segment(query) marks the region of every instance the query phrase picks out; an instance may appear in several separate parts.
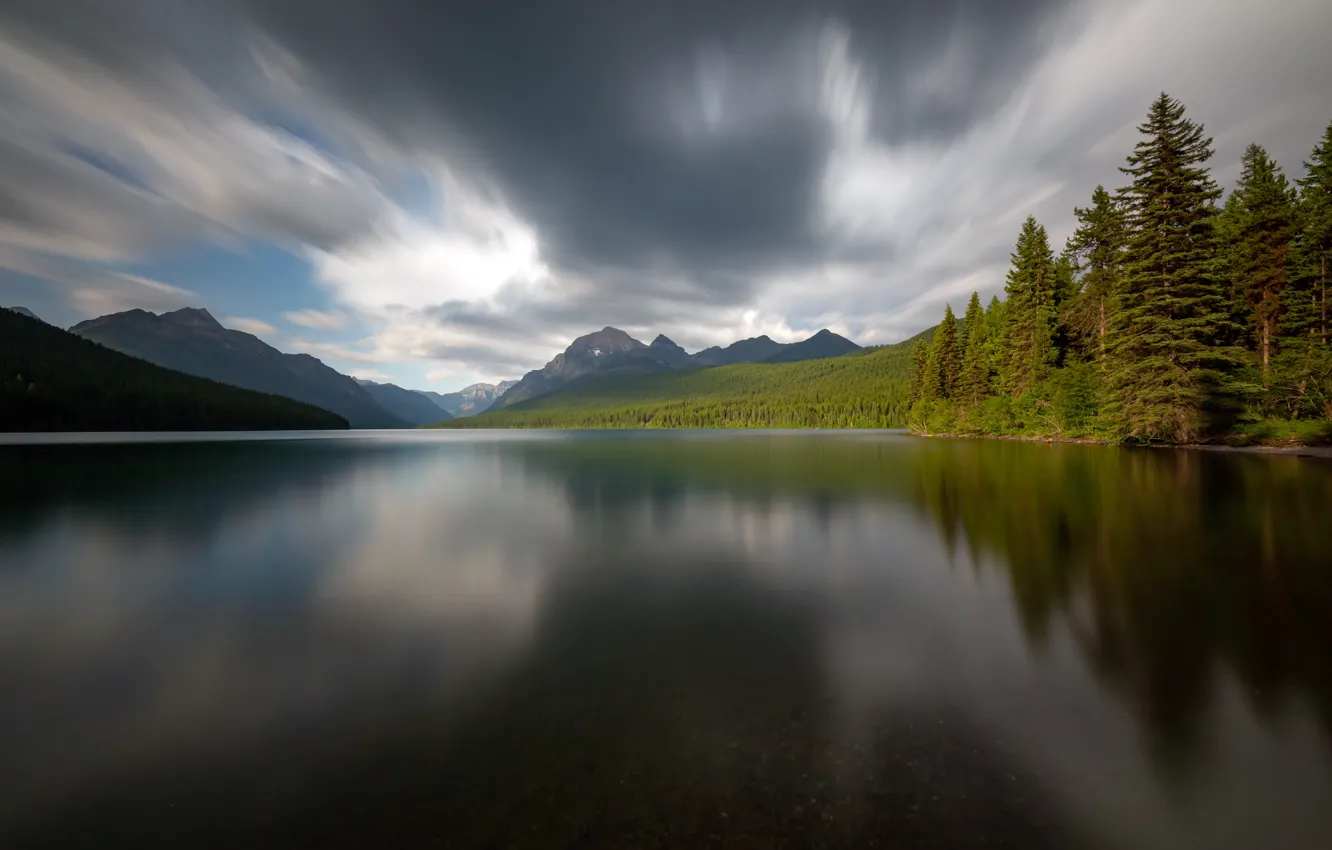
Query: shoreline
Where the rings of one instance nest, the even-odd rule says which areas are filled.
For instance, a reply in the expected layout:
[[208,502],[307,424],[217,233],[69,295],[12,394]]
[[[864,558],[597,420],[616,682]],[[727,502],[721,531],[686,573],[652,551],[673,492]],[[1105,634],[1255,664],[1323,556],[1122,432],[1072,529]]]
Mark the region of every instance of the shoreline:
[[992,435],[933,433],[910,429],[912,434],[919,437],[965,440],[1000,440],[1057,444],[1069,444],[1142,449],[1162,449],[1197,450],[1230,453],[1243,453],[1296,456],[1332,459],[1332,446],[1288,445],[1263,445],[1235,446],[1220,444],[1195,443],[1179,444],[1160,443],[1134,444],[1089,438],[1075,438],[1020,435]]

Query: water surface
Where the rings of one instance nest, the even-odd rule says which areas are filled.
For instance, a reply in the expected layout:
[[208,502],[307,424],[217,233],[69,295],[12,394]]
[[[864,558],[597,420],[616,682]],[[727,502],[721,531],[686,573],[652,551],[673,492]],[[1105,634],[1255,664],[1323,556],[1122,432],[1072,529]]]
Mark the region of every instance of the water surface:
[[1320,848],[1332,829],[1332,465],[1316,459],[996,442],[925,440],[892,433],[438,433],[242,436],[0,446],[0,847],[889,847]]

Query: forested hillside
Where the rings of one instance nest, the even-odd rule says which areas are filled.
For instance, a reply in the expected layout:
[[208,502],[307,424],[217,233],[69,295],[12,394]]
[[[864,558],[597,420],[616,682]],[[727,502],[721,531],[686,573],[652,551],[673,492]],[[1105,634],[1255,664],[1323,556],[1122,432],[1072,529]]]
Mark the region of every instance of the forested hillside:
[[435,427],[454,428],[851,428],[902,427],[906,421],[913,341],[860,351],[842,357],[781,364],[752,363],[624,377],[579,379],[562,390],[481,416],[444,422]]
[[1262,146],[1250,145],[1243,155],[1241,179],[1221,205],[1223,192],[1208,171],[1212,142],[1178,101],[1162,93],[1139,128],[1141,138],[1122,170],[1127,186],[1113,192],[1098,185],[1087,208],[1075,210],[1080,225],[1056,259],[1044,227],[1029,217],[1018,238],[1003,302],[995,299],[983,310],[975,293],[960,323],[949,306],[932,344],[916,347],[910,424],[920,431],[981,434],[1022,434],[1187,443],[1223,437],[1235,440],[1318,442],[1332,437],[1332,351],[1329,345],[1328,262],[1332,244],[1332,125],[1305,164],[1306,175],[1293,187]]
[[289,399],[243,389],[165,369],[118,352],[13,311],[0,309],[0,431],[156,431],[307,429],[345,429],[348,422],[333,413]]

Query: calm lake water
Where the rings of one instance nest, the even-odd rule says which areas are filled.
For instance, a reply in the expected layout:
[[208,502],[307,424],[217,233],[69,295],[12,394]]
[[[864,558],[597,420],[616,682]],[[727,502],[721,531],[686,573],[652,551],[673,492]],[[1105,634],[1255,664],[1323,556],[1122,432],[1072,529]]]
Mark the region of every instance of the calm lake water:
[[1332,464],[1292,457],[920,439],[893,433],[474,433],[446,432],[108,444],[0,446],[0,846],[8,848],[713,847],[1328,848],[1332,832]]

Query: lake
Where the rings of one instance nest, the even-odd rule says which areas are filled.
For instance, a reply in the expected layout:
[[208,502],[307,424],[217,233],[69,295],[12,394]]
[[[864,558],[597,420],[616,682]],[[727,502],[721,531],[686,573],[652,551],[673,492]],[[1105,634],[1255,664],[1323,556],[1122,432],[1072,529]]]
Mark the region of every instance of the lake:
[[678,847],[1046,847],[1300,850],[1327,847],[1332,828],[1332,464],[1319,458],[921,438],[890,432],[355,432],[348,434],[153,436],[0,446],[0,845],[7,848]]

